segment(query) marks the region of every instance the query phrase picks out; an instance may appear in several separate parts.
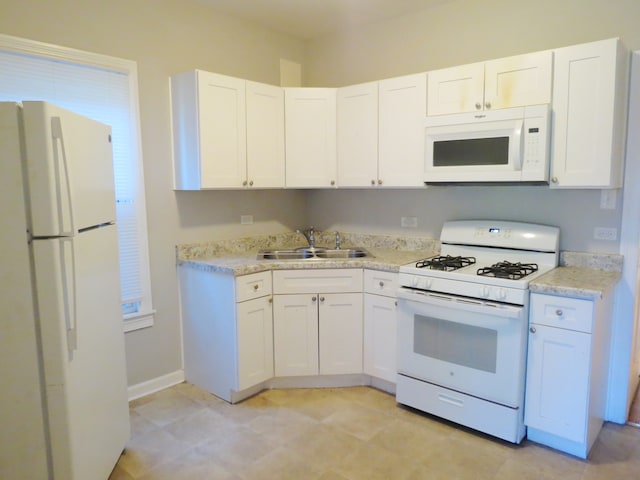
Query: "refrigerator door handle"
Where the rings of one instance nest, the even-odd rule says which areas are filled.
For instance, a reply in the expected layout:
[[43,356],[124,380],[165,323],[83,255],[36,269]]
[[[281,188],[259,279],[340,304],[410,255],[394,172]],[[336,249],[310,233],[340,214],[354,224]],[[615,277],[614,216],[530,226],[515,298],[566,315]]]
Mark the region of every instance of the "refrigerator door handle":
[[61,273],[64,301],[65,321],[67,337],[67,348],[70,353],[77,349],[77,343],[78,337],[77,333],[78,327],[77,321],[76,282],[76,267],[74,242],[73,238],[60,238]]
[[[51,118],[51,131],[54,144],[53,151],[56,167],[58,169],[57,182],[57,189],[58,193],[57,198],[57,203],[59,223],[59,231],[61,236],[70,236],[76,234],[74,219],[72,192],[70,173],[64,141],[60,117],[55,116]],[[62,173],[64,176],[66,203],[66,212],[62,197],[62,189],[61,183]],[[67,213],[69,222],[69,230],[65,230],[65,213]],[[60,173],[60,162],[64,171]]]

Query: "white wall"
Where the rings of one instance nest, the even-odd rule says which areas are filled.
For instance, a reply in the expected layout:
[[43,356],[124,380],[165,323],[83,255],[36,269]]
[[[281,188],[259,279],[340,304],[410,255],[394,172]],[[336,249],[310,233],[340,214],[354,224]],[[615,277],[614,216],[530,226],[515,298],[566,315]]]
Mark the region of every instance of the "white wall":
[[[169,108],[169,75],[196,68],[273,84],[280,84],[280,58],[300,63],[303,59],[303,44],[297,40],[215,12],[193,1],[179,0],[112,0],[104,1],[46,0],[3,0],[0,4],[0,33],[133,60],[138,64],[142,139],[148,215],[152,292],[156,314],[154,327],[126,334],[128,382],[133,385],[180,370],[182,366],[174,246],[179,243],[287,231],[304,223],[305,198],[303,193],[294,191],[230,192],[173,192],[172,187],[172,168]],[[240,226],[240,215],[253,214],[255,225]]]

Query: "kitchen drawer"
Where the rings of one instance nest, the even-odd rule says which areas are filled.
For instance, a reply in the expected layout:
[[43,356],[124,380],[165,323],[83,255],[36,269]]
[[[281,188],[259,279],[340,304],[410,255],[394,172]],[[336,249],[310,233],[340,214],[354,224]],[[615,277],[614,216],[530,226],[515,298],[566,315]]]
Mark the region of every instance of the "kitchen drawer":
[[363,273],[362,269],[303,269],[299,270],[279,270],[273,271],[273,294],[310,293],[341,293],[352,292],[357,293],[363,291]]
[[592,333],[593,325],[593,303],[588,300],[532,293],[530,307],[530,323],[540,324],[560,328],[587,333]]
[[241,302],[272,294],[272,276],[270,271],[236,277],[236,301]]
[[370,293],[393,297],[395,297],[398,286],[398,272],[390,272],[365,269],[364,272],[364,289],[365,293]]

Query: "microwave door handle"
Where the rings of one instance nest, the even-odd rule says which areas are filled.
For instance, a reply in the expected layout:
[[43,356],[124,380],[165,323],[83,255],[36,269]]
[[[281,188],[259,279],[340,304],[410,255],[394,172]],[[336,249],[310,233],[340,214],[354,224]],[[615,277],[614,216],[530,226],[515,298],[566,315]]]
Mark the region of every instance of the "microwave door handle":
[[510,155],[514,160],[514,170],[518,171],[522,170],[524,147],[523,149],[524,137],[523,132],[524,120],[520,119],[515,122],[513,133],[513,141],[510,145]]

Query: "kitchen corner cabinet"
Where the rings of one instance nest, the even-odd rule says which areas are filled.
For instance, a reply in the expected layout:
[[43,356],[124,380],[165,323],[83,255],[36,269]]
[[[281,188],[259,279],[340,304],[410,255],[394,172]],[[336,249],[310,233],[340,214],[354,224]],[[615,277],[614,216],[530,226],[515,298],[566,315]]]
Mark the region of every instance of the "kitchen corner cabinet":
[[181,307],[183,330],[185,379],[225,400],[233,403],[255,392],[250,390],[273,377],[273,338],[272,289],[271,272],[264,272],[238,277],[217,272],[210,272],[181,265],[179,272]]
[[374,377],[382,379],[395,384],[397,372],[396,363],[396,315],[397,305],[396,292],[398,285],[398,273],[364,269],[364,373]]
[[285,175],[287,188],[331,188],[337,185],[336,121],[336,89],[328,88],[285,88],[285,138],[286,164]]
[[199,70],[195,70],[171,76],[172,121],[173,127],[175,189],[182,190],[262,188],[284,187],[284,96],[281,88]]
[[436,115],[469,112],[473,112],[478,110],[507,108],[547,103],[551,103],[552,69],[552,51],[543,51],[432,71],[428,73],[428,92],[427,97],[428,115]]
[[338,187],[370,187],[375,186],[382,182],[378,175],[378,82],[362,84],[339,88],[337,92],[337,177]]
[[318,375],[328,375],[362,373],[362,269],[328,269],[324,270],[278,270],[273,272],[274,306],[274,327],[275,377]]
[[554,65],[551,167],[551,188],[621,188],[626,131],[626,110],[629,55],[617,38],[601,41],[567,47],[554,50]]
[[608,378],[610,326],[613,309],[612,294],[595,301],[542,294],[532,293],[530,305],[530,326],[526,385],[525,418],[529,439],[583,458],[587,457],[604,421]]
[[376,182],[381,186],[392,187],[424,187],[423,179],[424,151],[424,119],[426,112],[426,95],[427,73],[421,73],[387,79],[379,81],[379,142],[378,175]]

